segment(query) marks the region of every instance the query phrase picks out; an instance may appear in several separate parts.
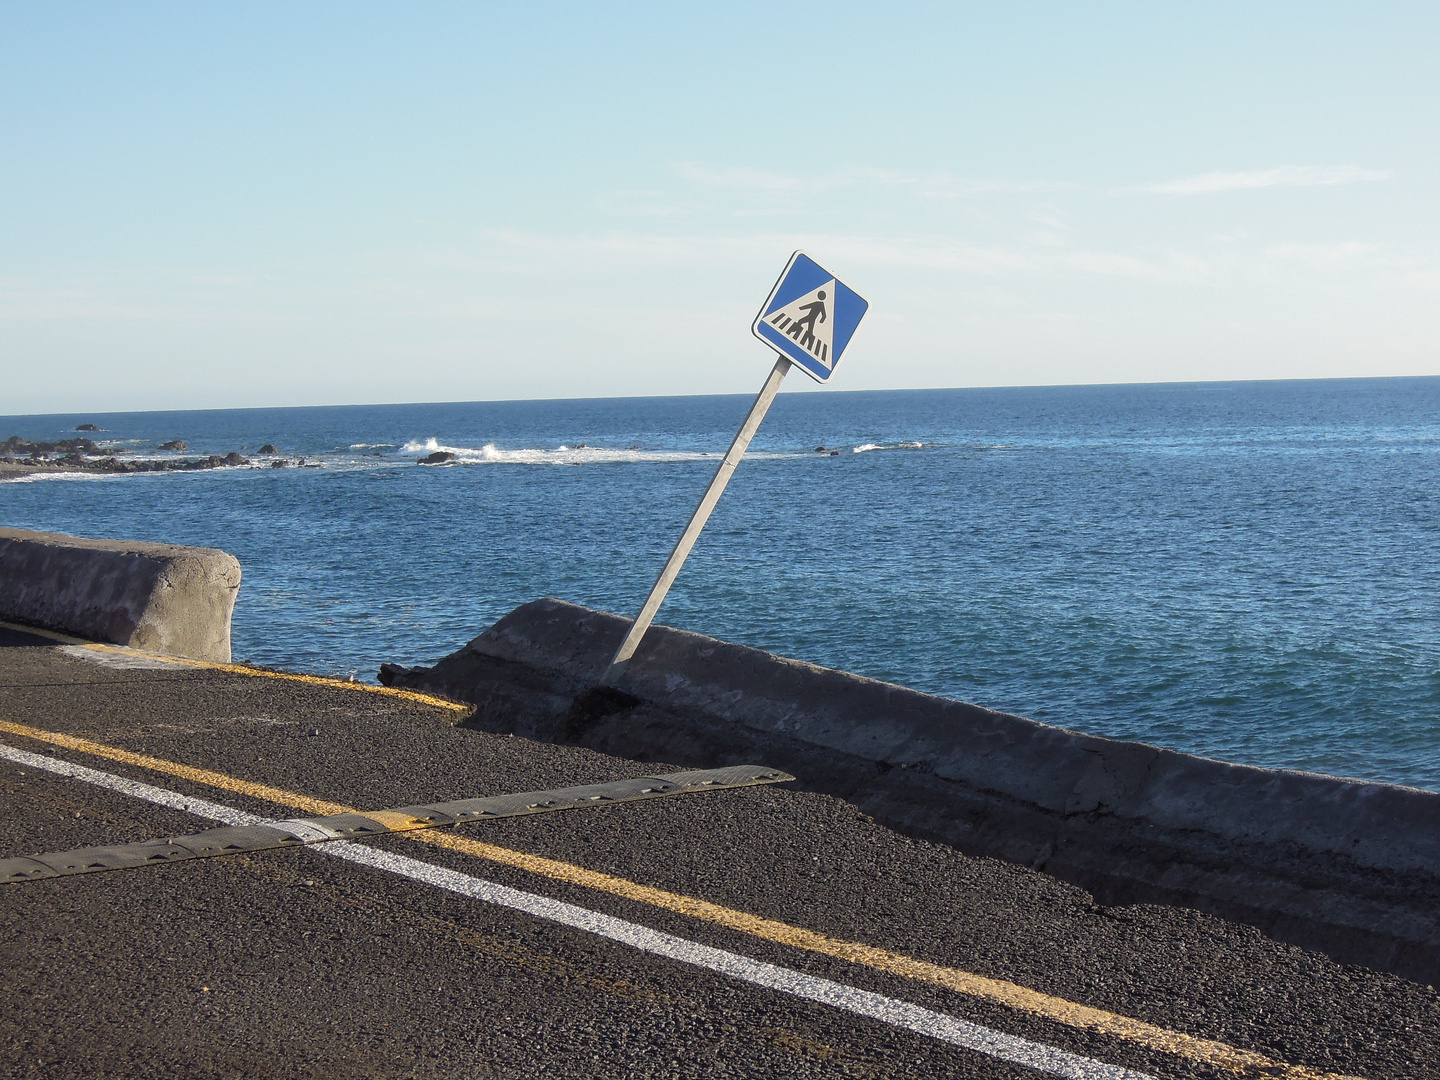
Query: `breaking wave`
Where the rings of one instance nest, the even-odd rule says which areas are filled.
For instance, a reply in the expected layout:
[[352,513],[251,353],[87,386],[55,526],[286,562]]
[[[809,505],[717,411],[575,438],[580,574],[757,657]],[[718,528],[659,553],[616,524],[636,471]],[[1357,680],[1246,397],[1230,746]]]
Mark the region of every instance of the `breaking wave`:
[[44,471],[19,475],[0,475],[0,483],[13,484],[35,483],[51,481],[86,481],[123,480],[132,475],[155,475],[153,474],[122,474],[75,471]]
[[889,450],[893,449],[910,450],[916,450],[924,448],[925,444],[921,442],[911,441],[902,441],[897,443],[888,445],[884,444],[868,443],[862,444],[853,448],[852,453],[861,453],[878,450]]
[[572,446],[563,444],[552,449],[531,448],[503,449],[491,443],[475,448],[446,445],[432,437],[422,440],[411,440],[400,448],[400,453],[415,454],[451,453],[455,455],[454,464],[524,464],[577,465],[606,463],[679,462],[711,460],[721,456],[719,452],[649,450],[634,446],[622,449],[591,446],[581,443]]

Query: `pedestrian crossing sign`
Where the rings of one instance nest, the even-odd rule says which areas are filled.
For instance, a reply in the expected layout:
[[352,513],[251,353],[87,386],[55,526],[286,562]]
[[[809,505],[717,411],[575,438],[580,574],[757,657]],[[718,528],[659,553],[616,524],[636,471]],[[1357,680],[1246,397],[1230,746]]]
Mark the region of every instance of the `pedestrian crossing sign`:
[[795,251],[753,324],[754,334],[820,383],[828,381],[868,307],[868,302],[846,286],[802,251]]

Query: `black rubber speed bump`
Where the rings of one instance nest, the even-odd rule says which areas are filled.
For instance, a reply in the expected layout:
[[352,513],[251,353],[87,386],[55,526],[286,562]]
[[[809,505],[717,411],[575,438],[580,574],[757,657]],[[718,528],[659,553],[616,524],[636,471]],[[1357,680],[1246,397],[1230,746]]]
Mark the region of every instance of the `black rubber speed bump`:
[[211,829],[192,835],[0,860],[0,884],[22,882],[340,840],[359,840],[378,835],[456,825],[471,822],[546,813],[784,782],[795,778],[783,772],[758,766],[736,766],[719,769],[681,772],[593,785],[321,817],[270,821]]

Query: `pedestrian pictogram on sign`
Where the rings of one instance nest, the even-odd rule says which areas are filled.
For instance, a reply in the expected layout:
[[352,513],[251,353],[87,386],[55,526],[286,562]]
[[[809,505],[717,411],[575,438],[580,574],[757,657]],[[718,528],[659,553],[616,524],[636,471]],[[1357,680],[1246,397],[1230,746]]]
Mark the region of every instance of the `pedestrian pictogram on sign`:
[[755,321],[753,329],[756,336],[822,383],[828,380],[868,307],[868,303],[804,253],[796,251]]

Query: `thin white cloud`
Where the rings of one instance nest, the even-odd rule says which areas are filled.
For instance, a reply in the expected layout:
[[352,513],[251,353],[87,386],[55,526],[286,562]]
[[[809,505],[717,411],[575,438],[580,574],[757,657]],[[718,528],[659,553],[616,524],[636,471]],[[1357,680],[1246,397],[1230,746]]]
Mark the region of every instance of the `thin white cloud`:
[[714,168],[691,162],[676,162],[670,167],[680,178],[702,186],[730,188],[751,191],[794,191],[815,185],[798,177],[749,167],[736,167]]
[[725,236],[648,234],[613,232],[600,235],[561,237],[509,229],[484,231],[480,236],[481,249],[465,261],[522,260],[547,271],[556,264],[590,271],[602,265],[613,269],[662,265],[711,265],[722,259],[753,260],[793,249],[797,245],[825,251],[828,257],[849,263],[950,270],[983,274],[1030,272],[1043,268],[1045,262],[1024,249],[1004,246],[986,246],[927,238],[815,234],[806,235],[757,233]]
[[626,189],[601,193],[597,198],[597,204],[601,209],[630,216],[653,217],[670,217],[695,211],[701,207],[693,200],[681,198],[671,193],[653,189]]
[[1262,253],[1270,269],[1282,273],[1312,273],[1319,280],[1328,275],[1335,275],[1349,286],[1365,280],[1388,289],[1434,291],[1440,290],[1440,272],[1426,259],[1398,252],[1378,244],[1359,242],[1337,242],[1333,243],[1287,243],[1269,246]]
[[946,173],[909,173],[896,170],[872,168],[852,168],[845,173],[844,183],[911,188],[923,198],[973,198],[988,195],[1076,190],[1079,185],[1062,181],[959,177]]
[[1119,253],[1090,251],[1078,251],[1063,257],[1063,265],[1092,274],[1110,277],[1137,278],[1163,282],[1179,280],[1192,280],[1205,276],[1209,267],[1204,261],[1193,257],[1173,254],[1164,262],[1154,262]]
[[1281,187],[1333,186],[1387,180],[1392,174],[1387,170],[1371,170],[1352,165],[1335,166],[1281,166],[1260,170],[1228,172],[1210,172],[1179,180],[1127,189],[1127,193],[1175,195],[1193,195]]
[[1366,267],[1403,265],[1403,261],[1386,256],[1378,245],[1357,242],[1320,244],[1290,243],[1271,246],[1265,250],[1265,254],[1272,259],[1299,264],[1311,269],[1322,271],[1344,270]]
[[922,196],[933,198],[971,198],[995,194],[1021,194],[1041,192],[1057,192],[1078,190],[1079,185],[1063,181],[1018,180],[957,178],[942,176],[914,178],[912,182],[918,185]]
[[450,266],[541,273],[595,273],[624,272],[662,266],[713,266],[720,260],[748,264],[800,246],[822,252],[843,265],[919,269],[994,278],[1075,274],[1152,280],[1161,282],[1194,281],[1211,276],[1213,268],[1206,260],[1174,250],[1147,259],[1117,252],[1020,243],[978,244],[955,238],[842,234],[743,233],[726,236],[619,232],[565,237],[508,229],[482,231],[477,245],[464,251],[450,250],[442,259]]
[[712,167],[693,162],[675,162],[669,167],[676,176],[695,185],[708,188],[721,188],[757,193],[811,192],[846,187],[870,186],[911,189],[924,198],[969,198],[993,194],[1044,192],[1073,190],[1078,186],[1070,182],[955,177],[946,173],[915,173],[871,167],[850,167],[826,175],[806,177],[747,167]]

